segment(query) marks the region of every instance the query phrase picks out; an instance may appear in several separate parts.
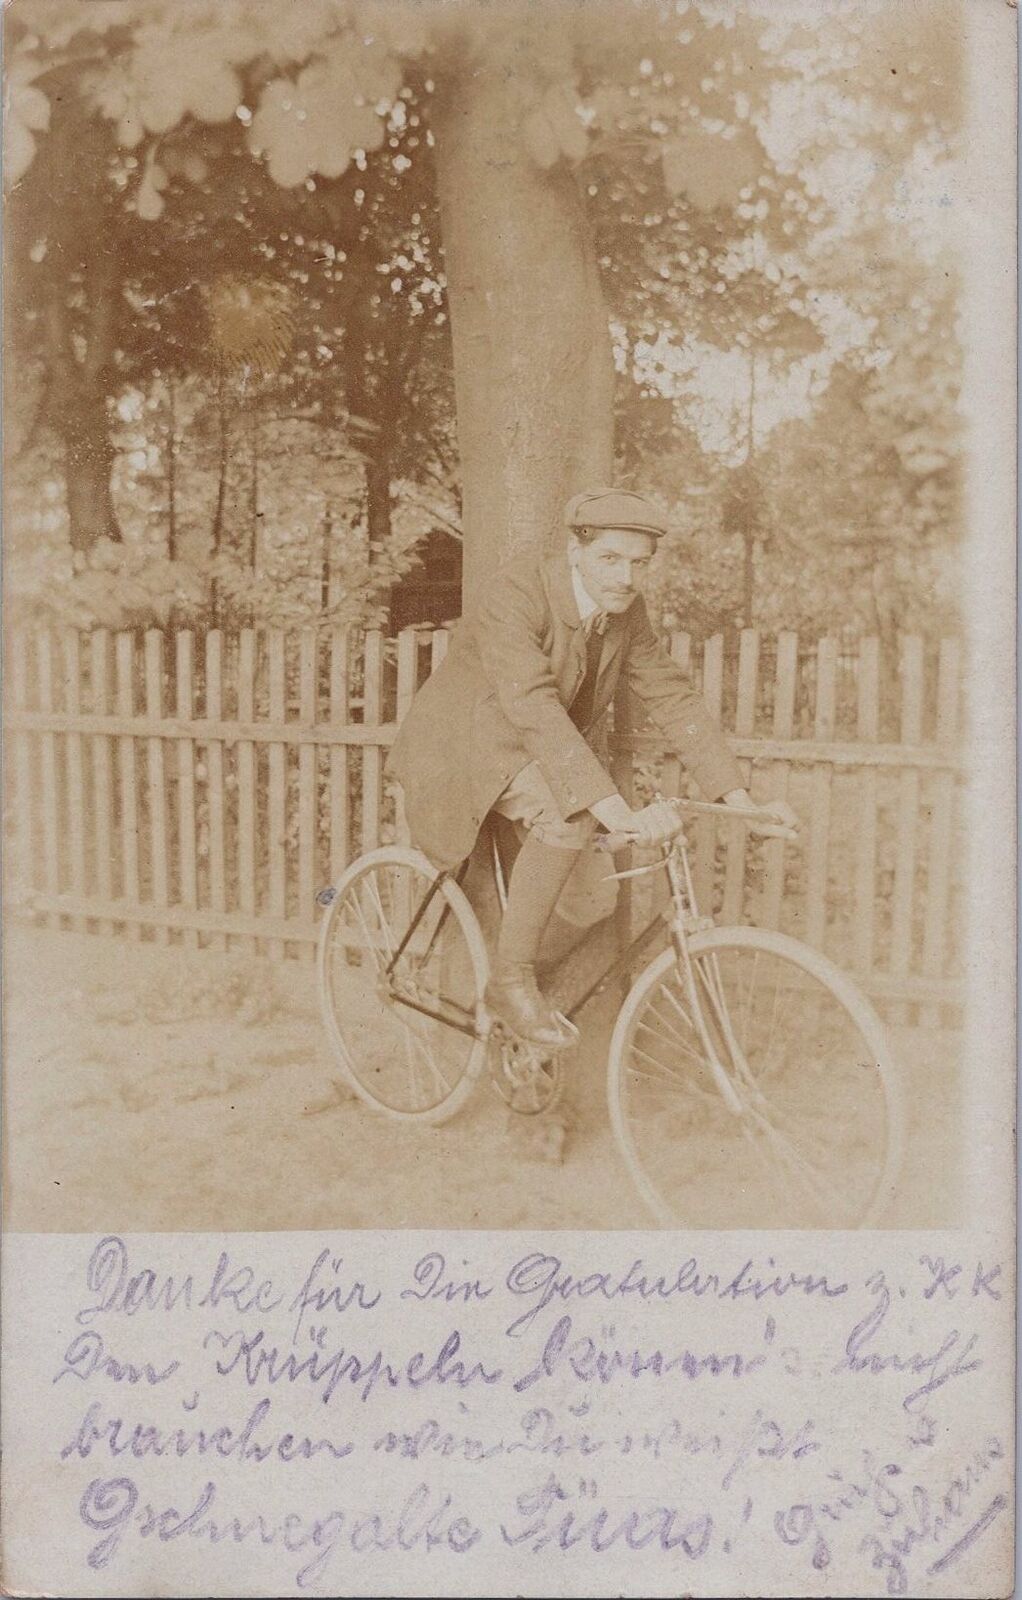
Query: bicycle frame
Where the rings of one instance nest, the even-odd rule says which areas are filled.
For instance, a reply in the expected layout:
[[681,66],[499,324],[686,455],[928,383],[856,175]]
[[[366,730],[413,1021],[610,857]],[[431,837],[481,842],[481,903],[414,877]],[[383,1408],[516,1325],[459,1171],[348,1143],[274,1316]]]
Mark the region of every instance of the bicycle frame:
[[[686,847],[677,841],[662,848],[661,859],[640,872],[666,868],[671,896],[671,911],[656,915],[600,973],[564,1012],[571,1022],[588,1003],[639,958],[662,932],[665,922],[686,977],[686,985],[703,1042],[720,1082],[721,1091],[731,1108],[738,1109],[738,1102],[705,1023],[687,947],[687,927],[707,925],[711,919],[699,919]],[[421,899],[406,930],[385,969],[385,977],[391,981],[390,996],[396,1002],[468,1035],[481,1037],[476,1019],[449,996],[438,996],[439,1006],[429,1006],[417,997],[402,991],[392,980],[397,964],[449,873],[440,872]],[[506,904],[507,885],[496,839],[491,835],[490,863],[496,892],[502,910]],[[424,959],[432,952],[448,914],[446,904],[430,937]],[[453,881],[460,883],[468,867],[464,862]],[[726,1038],[731,1033],[729,1023],[724,1029]]]

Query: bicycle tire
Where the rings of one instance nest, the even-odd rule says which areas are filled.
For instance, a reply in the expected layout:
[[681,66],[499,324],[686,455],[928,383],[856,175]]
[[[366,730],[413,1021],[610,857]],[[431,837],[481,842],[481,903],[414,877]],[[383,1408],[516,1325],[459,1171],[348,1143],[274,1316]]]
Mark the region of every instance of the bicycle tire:
[[[348,1084],[359,1098],[377,1112],[396,1121],[436,1124],[449,1120],[461,1109],[483,1071],[488,1045],[482,1029],[477,1037],[449,1030],[451,1055],[461,1040],[458,1070],[440,1098],[418,1107],[398,1104],[373,1084],[374,1072],[368,1062],[370,1047],[386,1052],[388,1042],[380,1019],[390,1016],[397,1024],[396,1040],[417,1026],[421,1040],[425,1028],[443,1029],[443,1023],[430,1023],[386,995],[377,979],[374,995],[362,994],[364,1019],[356,1018],[337,992],[335,961],[341,928],[359,884],[371,875],[399,869],[419,880],[422,894],[441,875],[422,853],[408,846],[384,846],[361,856],[339,877],[321,926],[318,949],[318,982],[321,1008],[328,1036]],[[478,1019],[488,975],[488,956],[476,915],[459,885],[445,877],[438,891],[464,945],[470,968],[471,993],[465,996],[465,1009]],[[342,947],[347,951],[357,947],[350,939]]]
[[[752,927],[722,927],[691,935],[688,945],[691,960],[732,951],[760,954],[785,962],[819,984],[845,1014],[863,1042],[865,1054],[859,1065],[874,1067],[884,1114],[884,1150],[877,1162],[876,1178],[852,1219],[832,1225],[861,1228],[875,1225],[894,1197],[900,1171],[904,1138],[904,1116],[900,1074],[881,1019],[851,978],[825,956],[785,934]],[[634,1037],[649,1000],[679,964],[675,949],[671,946],[654,959],[636,979],[618,1015],[611,1042],[608,1063],[608,1095],[610,1118],[615,1138],[631,1178],[651,1213],[665,1226],[698,1225],[663,1196],[644,1167],[629,1124],[627,1088]],[[718,1218],[706,1226],[807,1226],[805,1222],[778,1224],[766,1218],[753,1224]]]

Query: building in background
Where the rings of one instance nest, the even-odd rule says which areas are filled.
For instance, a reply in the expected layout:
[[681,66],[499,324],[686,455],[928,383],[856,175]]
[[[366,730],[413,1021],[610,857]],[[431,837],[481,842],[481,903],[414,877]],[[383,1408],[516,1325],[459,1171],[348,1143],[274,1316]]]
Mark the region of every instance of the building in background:
[[415,548],[418,563],[412,571],[399,579],[392,588],[389,605],[390,633],[396,633],[412,624],[427,623],[439,626],[454,620],[461,614],[462,545],[460,540],[446,529],[434,528],[419,541]]

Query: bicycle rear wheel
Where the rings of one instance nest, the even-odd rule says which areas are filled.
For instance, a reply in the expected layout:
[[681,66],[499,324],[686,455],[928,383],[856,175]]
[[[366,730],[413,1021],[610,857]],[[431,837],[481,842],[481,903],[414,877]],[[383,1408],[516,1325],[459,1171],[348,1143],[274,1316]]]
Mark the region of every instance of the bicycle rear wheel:
[[[465,1101],[484,1064],[488,1043],[474,1031],[488,972],[487,954],[477,919],[460,887],[437,871],[419,851],[391,845],[371,852],[355,861],[337,883],[320,935],[319,968],[321,1005],[327,1030],[351,1087],[369,1106],[393,1118],[438,1124],[454,1115]],[[405,936],[431,888],[438,886],[402,951]],[[456,1025],[434,1019],[415,1006],[445,1012]]]
[[638,978],[619,1015],[610,1050],[608,1085],[612,1126],[633,1180],[647,1204],[663,1224],[724,1228],[848,1228],[875,1224],[892,1197],[901,1161],[902,1115],[898,1078],[882,1024],[873,1007],[828,959],[785,935],[753,928],[718,928],[695,935],[688,941],[700,1007],[713,1044],[741,1103],[740,1111],[728,1108],[713,1075],[682,971],[673,948],[662,953]]

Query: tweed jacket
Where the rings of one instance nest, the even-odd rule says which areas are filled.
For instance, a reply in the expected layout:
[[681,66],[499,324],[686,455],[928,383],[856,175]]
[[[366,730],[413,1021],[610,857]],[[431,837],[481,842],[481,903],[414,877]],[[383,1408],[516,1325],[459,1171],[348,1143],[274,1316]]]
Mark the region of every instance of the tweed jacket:
[[537,762],[566,818],[617,792],[615,785],[594,747],[595,733],[623,676],[709,799],[743,786],[742,773],[705,705],[656,638],[641,597],[623,613],[608,616],[589,736],[582,735],[567,713],[586,670],[585,639],[566,554],[546,560],[525,558],[512,561],[494,573],[474,610],[459,623],[446,658],[415,696],[390,752],[389,771],[402,785],[409,829],[414,842],[438,867],[450,869],[469,856],[482,821],[506,786],[527,763]]

